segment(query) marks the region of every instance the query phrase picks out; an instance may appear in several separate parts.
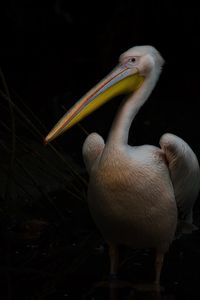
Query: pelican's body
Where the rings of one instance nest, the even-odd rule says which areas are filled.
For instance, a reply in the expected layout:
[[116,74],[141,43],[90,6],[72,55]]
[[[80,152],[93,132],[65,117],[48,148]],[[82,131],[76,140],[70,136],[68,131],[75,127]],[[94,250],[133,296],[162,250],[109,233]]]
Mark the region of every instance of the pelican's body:
[[[121,244],[125,244],[135,248],[145,248],[147,247],[156,248],[158,253],[165,253],[173,239],[176,231],[178,219],[178,202],[182,204],[182,218],[188,226],[188,231],[192,231],[192,210],[195,199],[196,200],[199,188],[199,169],[197,159],[190,147],[181,139],[171,134],[164,134],[161,139],[161,149],[157,147],[148,145],[133,147],[126,145],[119,147],[105,146],[102,150],[93,160],[92,165],[89,170],[90,174],[90,179],[88,193],[88,201],[92,216],[97,224],[106,240],[117,245]],[[101,138],[95,134],[91,134],[85,142],[83,150],[86,163],[92,156],[99,144],[93,141]],[[169,143],[175,147],[180,146],[181,149],[170,153],[174,158],[173,165],[179,168],[179,173],[175,167],[174,170],[178,172],[174,175],[173,166],[169,165],[169,153],[164,152],[167,148],[165,143]],[[187,183],[180,186],[180,181]],[[181,168],[178,166],[181,162]],[[184,233],[187,230],[183,228]],[[92,143],[94,148],[91,147]]]
[[107,99],[118,94],[120,90],[127,91],[129,95],[122,104],[112,126],[106,144],[98,134],[94,133],[88,136],[83,146],[83,157],[90,176],[88,195],[88,202],[91,213],[97,225],[105,238],[111,246],[111,272],[116,271],[116,245],[123,244],[136,248],[155,248],[157,253],[156,264],[156,283],[158,283],[164,255],[173,239],[177,228],[177,224],[180,218],[183,231],[191,232],[193,228],[192,221],[192,210],[199,191],[200,183],[200,175],[199,166],[196,156],[187,143],[177,136],[170,134],[164,134],[160,140],[160,147],[148,145],[134,147],[128,146],[128,137],[131,124],[138,111],[148,98],[156,83],[164,61],[156,49],[150,46],[133,47],[120,56],[120,64],[114,71],[87,94],[63,117],[46,138],[46,142],[51,140],[78,121]]
[[173,238],[176,227],[177,219],[177,211],[174,193],[167,166],[164,160],[162,151],[157,148],[152,146],[130,147],[126,146],[115,149],[108,146],[96,160],[90,173],[90,181],[89,186],[88,201],[91,212],[97,224],[106,240],[116,244],[125,244],[136,248],[155,247],[159,249],[166,250]]
[[126,146],[115,149],[108,146],[96,160],[91,171],[90,176],[88,199],[90,210],[97,224],[106,240],[115,244],[125,244],[137,248],[155,247],[160,251],[166,251],[174,236],[177,222],[177,211],[173,188],[166,163],[164,160],[162,151],[155,147],[151,146],[132,147]]

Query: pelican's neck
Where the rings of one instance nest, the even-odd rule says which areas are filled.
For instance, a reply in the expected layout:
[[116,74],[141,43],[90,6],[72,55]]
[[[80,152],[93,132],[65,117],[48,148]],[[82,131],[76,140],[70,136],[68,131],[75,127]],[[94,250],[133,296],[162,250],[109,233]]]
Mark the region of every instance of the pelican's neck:
[[140,88],[136,91],[122,103],[118,112],[114,120],[110,131],[109,134],[107,142],[108,145],[115,144],[127,144],[128,142],[129,130],[132,122],[141,107],[146,101],[151,93],[155,85],[158,78],[159,74],[158,72],[153,71],[148,75],[150,76],[146,77],[143,83]]

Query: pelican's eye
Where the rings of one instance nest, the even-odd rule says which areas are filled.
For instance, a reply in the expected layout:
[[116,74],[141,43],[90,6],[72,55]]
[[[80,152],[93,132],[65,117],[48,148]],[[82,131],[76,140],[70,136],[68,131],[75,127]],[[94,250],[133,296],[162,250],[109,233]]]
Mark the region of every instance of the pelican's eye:
[[137,62],[137,58],[135,57],[130,57],[129,59],[128,57],[127,63],[129,67],[131,67],[135,66],[135,65]]
[[129,59],[129,62],[134,63],[136,62],[136,58],[134,57],[133,57]]

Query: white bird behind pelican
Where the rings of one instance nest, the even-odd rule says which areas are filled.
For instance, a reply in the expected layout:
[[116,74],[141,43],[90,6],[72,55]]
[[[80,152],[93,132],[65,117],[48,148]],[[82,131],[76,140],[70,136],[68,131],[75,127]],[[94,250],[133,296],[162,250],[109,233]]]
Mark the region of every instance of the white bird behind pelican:
[[88,191],[88,202],[91,213],[99,229],[110,246],[111,268],[111,273],[115,273],[117,269],[118,256],[117,245],[124,244],[134,248],[156,248],[156,277],[155,281],[158,285],[164,256],[174,238],[178,221],[181,221],[183,231],[191,232],[194,228],[192,214],[194,204],[197,198],[200,186],[200,173],[198,161],[195,154],[187,143],[177,136],[168,133],[163,135],[160,140],[160,148],[151,145],[133,146],[128,145],[128,137],[131,124],[138,111],[148,98],[152,91],[159,77],[164,60],[156,49],[150,46],[138,46],[130,49],[120,56],[119,65],[104,79],[73,106],[55,126],[45,139],[47,143],[78,122],[108,100],[121,93],[127,93],[128,95],[122,104],[113,123],[106,143],[97,133],[93,133],[88,136],[83,146],[83,157],[90,176]]

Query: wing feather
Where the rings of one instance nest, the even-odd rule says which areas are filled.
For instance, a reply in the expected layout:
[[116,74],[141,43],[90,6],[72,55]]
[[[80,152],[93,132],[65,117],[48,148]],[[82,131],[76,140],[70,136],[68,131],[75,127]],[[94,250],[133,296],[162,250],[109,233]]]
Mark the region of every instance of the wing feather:
[[101,154],[104,148],[105,144],[103,139],[100,135],[96,133],[91,133],[86,139],[83,145],[82,151],[84,162],[86,166],[88,173],[90,173],[91,169],[95,162]]
[[198,195],[200,188],[200,173],[199,164],[197,158],[195,154],[188,144],[183,140],[177,136],[172,134],[166,133],[161,137],[160,141],[160,145],[165,154],[168,165],[173,186],[178,209],[179,213],[179,219],[191,224],[193,220],[192,213],[193,207]]

